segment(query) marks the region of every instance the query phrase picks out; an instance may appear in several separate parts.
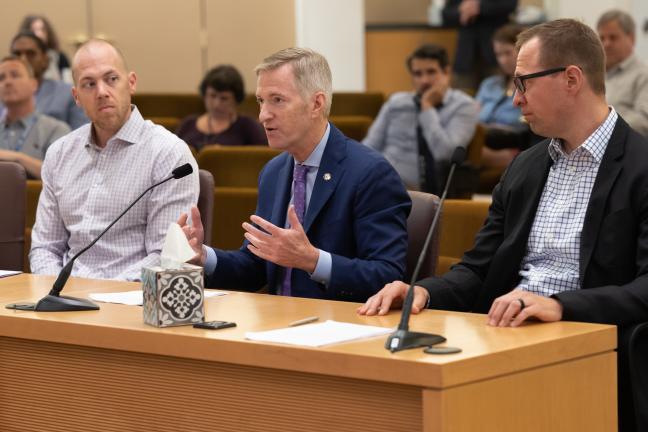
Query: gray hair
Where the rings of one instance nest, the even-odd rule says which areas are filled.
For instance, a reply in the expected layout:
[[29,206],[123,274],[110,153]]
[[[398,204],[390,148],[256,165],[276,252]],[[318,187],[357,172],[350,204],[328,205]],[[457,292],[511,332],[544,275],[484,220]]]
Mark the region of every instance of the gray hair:
[[597,23],[597,28],[612,21],[617,21],[623,32],[629,35],[635,35],[635,23],[631,15],[621,10],[617,9],[613,9],[606,12],[600,17]]
[[316,92],[320,91],[324,93],[325,97],[325,116],[329,117],[332,100],[332,75],[327,61],[325,57],[311,49],[294,47],[284,49],[277,52],[264,59],[255,69],[257,76],[262,72],[274,70],[286,64],[291,64],[297,88],[305,100]]

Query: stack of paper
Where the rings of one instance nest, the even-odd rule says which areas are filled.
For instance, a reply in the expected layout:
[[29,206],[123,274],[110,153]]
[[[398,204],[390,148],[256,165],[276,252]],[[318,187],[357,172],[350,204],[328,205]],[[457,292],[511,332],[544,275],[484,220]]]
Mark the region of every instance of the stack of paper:
[[316,347],[384,335],[391,333],[393,329],[381,327],[363,325],[332,321],[330,320],[323,323],[319,323],[260,332],[248,332],[244,335],[249,340],[280,343],[303,346]]
[[15,275],[22,273],[21,271],[4,270],[0,270],[0,278],[7,277]]

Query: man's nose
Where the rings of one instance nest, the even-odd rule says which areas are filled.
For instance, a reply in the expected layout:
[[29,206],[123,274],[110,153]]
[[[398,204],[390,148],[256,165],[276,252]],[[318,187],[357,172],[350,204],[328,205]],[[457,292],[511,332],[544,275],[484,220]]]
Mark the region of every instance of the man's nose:
[[96,83],[97,92],[97,96],[99,97],[103,97],[107,95],[107,84],[100,80]]
[[263,104],[260,104],[259,116],[259,120],[263,125],[264,121],[271,119],[271,114],[269,109],[268,109],[267,105],[262,103]]
[[518,107],[522,104],[524,97],[524,96],[519,90],[515,89],[514,93],[513,104],[514,106]]

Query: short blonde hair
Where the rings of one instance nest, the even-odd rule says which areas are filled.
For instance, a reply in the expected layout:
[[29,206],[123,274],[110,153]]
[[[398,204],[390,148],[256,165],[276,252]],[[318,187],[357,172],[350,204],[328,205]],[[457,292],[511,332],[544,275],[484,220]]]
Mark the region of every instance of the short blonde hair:
[[329,65],[325,57],[313,50],[306,48],[301,48],[294,47],[281,50],[264,59],[255,69],[257,76],[262,72],[274,70],[286,64],[291,64],[297,88],[305,99],[319,91],[325,93],[325,115],[328,119],[330,112],[332,100],[332,76]]

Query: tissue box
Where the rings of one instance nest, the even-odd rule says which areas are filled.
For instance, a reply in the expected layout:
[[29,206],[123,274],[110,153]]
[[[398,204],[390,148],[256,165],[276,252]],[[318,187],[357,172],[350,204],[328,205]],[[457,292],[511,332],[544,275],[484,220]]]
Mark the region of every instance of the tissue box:
[[188,325],[204,321],[204,289],[203,268],[195,265],[185,264],[180,269],[166,269],[158,266],[143,268],[142,273],[144,322],[152,326],[161,327]]

